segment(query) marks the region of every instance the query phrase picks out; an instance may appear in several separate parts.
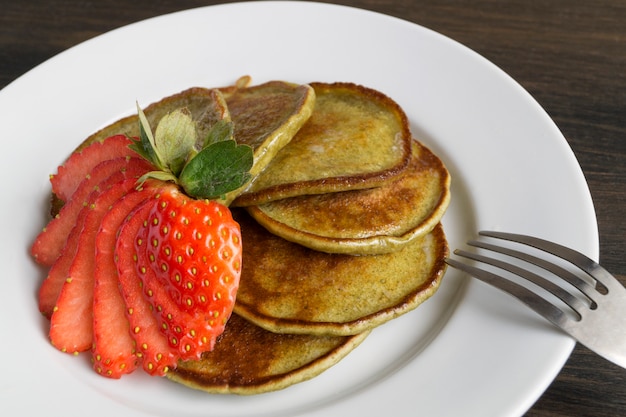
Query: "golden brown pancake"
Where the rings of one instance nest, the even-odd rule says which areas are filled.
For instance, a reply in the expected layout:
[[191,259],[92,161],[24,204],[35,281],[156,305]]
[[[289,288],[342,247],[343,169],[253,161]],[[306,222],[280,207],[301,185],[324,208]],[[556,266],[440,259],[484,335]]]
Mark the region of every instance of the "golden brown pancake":
[[271,232],[288,240],[316,250],[333,253],[363,254],[379,254],[394,251],[431,231],[440,221],[450,201],[450,175],[440,159],[414,139],[412,158],[408,167],[400,174],[379,187],[360,190],[302,196],[279,200],[256,206],[247,207],[248,212],[261,224]]
[[233,204],[237,206],[255,205],[279,199],[307,194],[316,194],[374,187],[382,184],[389,178],[401,172],[408,164],[411,152],[411,137],[406,116],[396,102],[380,92],[351,83],[312,83],[316,96],[315,107],[310,118],[287,145],[279,152],[261,174],[252,181],[245,191]]
[[203,354],[202,360],[181,362],[175,370],[168,372],[167,378],[190,387],[212,393],[249,395],[279,390],[314,377],[318,375],[342,359],[365,339],[369,332],[365,332],[354,336],[323,336],[278,334],[266,331],[233,313],[229,320],[224,333],[220,336],[213,351]]
[[358,256],[319,252],[288,241],[270,233],[243,211],[235,211],[236,219],[241,224],[243,247],[243,268],[234,312],[269,331],[283,333],[329,335],[343,335],[356,334],[375,327],[415,308],[429,297],[437,290],[445,270],[444,258],[448,253],[446,238],[440,224],[424,237],[414,240],[395,252],[380,255]]

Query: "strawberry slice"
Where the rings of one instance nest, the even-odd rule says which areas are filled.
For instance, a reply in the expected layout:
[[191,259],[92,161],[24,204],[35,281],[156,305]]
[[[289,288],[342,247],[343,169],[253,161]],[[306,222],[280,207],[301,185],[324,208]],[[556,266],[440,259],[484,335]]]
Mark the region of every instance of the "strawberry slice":
[[48,274],[40,286],[38,299],[39,303],[39,311],[46,317],[50,319],[60,293],[68,275],[70,267],[76,253],[80,234],[88,210],[81,210],[81,211],[61,253],[48,272]]
[[82,231],[86,214],[89,212],[89,208],[93,203],[101,192],[122,181],[131,178],[135,179],[144,173],[143,168],[138,164],[134,164],[130,167],[116,171],[111,175],[94,186],[90,194],[85,203],[81,205],[81,209],[64,244],[58,257],[50,269],[47,277],[43,282],[40,288],[39,295],[39,308],[43,315],[50,318],[62,288],[69,274],[69,270],[77,251],[79,237]]
[[115,250],[120,287],[127,309],[126,314],[129,321],[132,335],[139,350],[137,355],[141,357],[142,367],[148,374],[163,376],[171,368],[175,367],[179,356],[176,349],[171,348],[166,337],[161,331],[160,324],[150,304],[143,294],[142,282],[138,274],[138,264],[137,247],[145,246],[145,239],[141,236],[146,234],[146,224],[149,212],[155,202],[152,200],[140,205],[120,228]]
[[95,242],[95,257],[93,319],[94,341],[92,351],[93,367],[100,374],[116,379],[125,374],[133,372],[136,368],[138,359],[134,340],[130,333],[129,321],[126,317],[126,305],[119,288],[119,280],[114,253],[118,230],[129,215],[138,205],[151,197],[155,192],[155,188],[145,187],[140,190],[131,192],[119,199],[103,217]]
[[67,202],[75,191],[82,180],[90,174],[96,165],[104,161],[127,156],[136,156],[136,153],[128,147],[133,141],[124,135],[114,135],[100,142],[94,142],[80,151],[74,152],[63,165],[59,167],[56,175],[51,175],[50,179],[53,193],[63,201]]
[[63,285],[52,314],[49,336],[53,345],[62,351],[70,353],[77,353],[91,348],[93,339],[93,304],[95,260],[95,239],[102,220],[111,205],[136,186],[136,178],[131,178],[115,184],[97,196],[93,203],[88,206],[82,230],[79,235],[76,253],[70,267],[68,277]]
[[31,254],[38,263],[50,267],[60,255],[66,241],[78,217],[79,213],[88,202],[90,196],[94,189],[105,187],[104,181],[116,172],[127,171],[126,175],[139,177],[153,168],[144,158],[121,157],[99,163],[82,181],[70,199],[62,208],[57,216],[53,218],[37,237],[31,248]]
[[[150,302],[171,345],[175,347],[183,360],[200,358],[202,352],[212,350],[217,337],[222,333],[233,308],[241,270],[241,238],[239,226],[233,219],[228,208],[215,201],[190,199],[176,188],[171,187],[160,193],[158,204],[153,205],[148,219],[145,252],[138,248],[137,253],[140,277],[143,283],[144,293]],[[154,273],[142,273],[143,269]],[[148,267],[142,268],[145,263]]]

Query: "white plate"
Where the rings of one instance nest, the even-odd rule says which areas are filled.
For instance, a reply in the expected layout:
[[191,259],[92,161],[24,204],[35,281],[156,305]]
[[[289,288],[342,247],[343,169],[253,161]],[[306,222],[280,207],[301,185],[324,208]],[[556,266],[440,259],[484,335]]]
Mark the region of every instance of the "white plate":
[[422,27],[387,16],[339,6],[297,2],[254,2],[195,9],[133,24],[78,45],[35,68],[0,92],[3,190],[1,248],[3,271],[0,292],[3,371],[0,381],[0,414],[85,416],[139,415],[186,416],[339,416],[348,415],[511,416],[521,415],[541,395],[568,357],[574,343],[508,297],[449,270],[440,292],[420,308],[382,327],[342,362],[315,379],[279,392],[250,397],[206,395],[139,372],[115,382],[93,374],[86,357],[63,355],[47,344],[46,321],[37,313],[36,292],[44,273],[26,255],[30,242],[43,225],[49,190],[48,176],[75,146],[92,131],[133,111],[135,101],[145,104],[194,85],[219,86],[233,82],[239,75],[250,74],[257,84],[274,78],[297,82],[352,81],[381,90],[399,102],[408,113],[414,134],[441,156],[453,175],[453,200],[444,222],[452,249],[458,247],[479,228],[500,229],[535,234],[564,243],[597,258],[598,241],[594,210],[585,179],[563,136],[539,105],[515,82],[489,62],[458,43]]

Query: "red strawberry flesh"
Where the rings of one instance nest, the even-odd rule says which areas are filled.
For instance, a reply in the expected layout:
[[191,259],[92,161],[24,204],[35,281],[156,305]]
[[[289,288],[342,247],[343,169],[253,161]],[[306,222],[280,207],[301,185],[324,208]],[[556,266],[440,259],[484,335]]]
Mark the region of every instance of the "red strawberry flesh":
[[31,253],[37,262],[43,265],[51,266],[60,254],[81,210],[89,203],[89,199],[93,191],[106,188],[108,179],[115,173],[124,172],[126,176],[140,176],[151,170],[151,165],[143,159],[137,158],[122,157],[102,162],[97,165],[90,174],[82,181],[70,200],[63,206],[58,215],[51,220],[43,231],[39,234],[31,248]]
[[[80,235],[83,229],[84,221],[85,217],[90,210],[90,207],[101,193],[111,187],[120,182],[130,178],[135,179],[144,173],[144,165],[137,165],[133,164],[127,168],[115,171],[113,174],[101,181],[95,186],[84,204],[81,204],[81,208],[73,224],[69,234],[65,239],[65,243],[61,248],[58,256],[49,271],[47,278],[43,282],[39,294],[39,306],[40,310],[46,317],[50,317],[64,283],[69,275],[69,269],[76,255]],[[48,237],[38,240],[38,248],[44,249],[43,243]],[[55,232],[50,231],[43,233],[49,236]]]
[[73,153],[64,164],[59,167],[57,174],[51,176],[50,180],[53,193],[63,201],[68,202],[82,180],[90,174],[95,166],[104,161],[127,156],[136,156],[136,153],[128,147],[133,142],[124,135],[114,135],[100,142],[94,142],[80,151]]
[[116,201],[103,218],[98,232],[96,236],[96,264],[94,274],[95,284],[94,289],[93,316],[94,340],[92,354],[94,368],[98,373],[113,378],[119,378],[124,374],[130,373],[136,369],[138,359],[136,351],[135,341],[130,332],[129,322],[126,316],[126,305],[120,290],[118,273],[114,254],[118,230],[132,211],[152,195],[156,191],[148,186],[138,191],[133,191]]
[[79,214],[74,227],[70,234],[60,255],[49,270],[46,278],[42,283],[39,290],[38,298],[40,311],[45,317],[50,318],[52,314],[60,293],[68,276],[70,267],[76,254],[80,233],[82,229],[87,210],[82,210]]
[[91,349],[93,338],[93,303],[95,259],[95,241],[102,219],[112,204],[136,186],[136,179],[131,178],[115,184],[99,195],[87,208],[88,212],[85,218],[84,224],[78,240],[77,250],[69,270],[68,277],[62,287],[51,317],[50,338],[53,345],[64,352],[75,353]]

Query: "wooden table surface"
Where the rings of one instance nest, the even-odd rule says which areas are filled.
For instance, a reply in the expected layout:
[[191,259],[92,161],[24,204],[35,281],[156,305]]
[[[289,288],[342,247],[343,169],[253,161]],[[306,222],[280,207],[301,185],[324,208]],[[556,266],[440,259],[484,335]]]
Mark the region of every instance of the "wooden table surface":
[[[626,217],[623,210],[626,202],[626,2],[622,0],[558,0],[554,1],[524,0],[507,1],[487,0],[363,0],[359,1],[333,1],[399,17],[442,33],[473,49],[503,69],[529,91],[555,121],[569,142],[587,178],[596,209],[599,228],[601,262],[626,285]],[[115,28],[150,17],[179,10],[218,3],[198,0],[20,0],[0,0],[0,88],[54,55],[83,41]],[[626,371],[601,359],[582,347],[577,347],[556,380],[528,412],[527,416],[611,416],[626,415]]]

